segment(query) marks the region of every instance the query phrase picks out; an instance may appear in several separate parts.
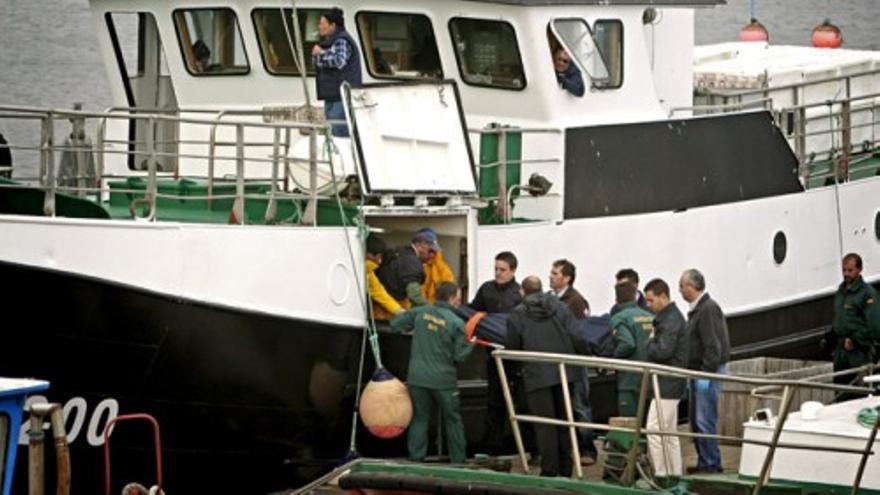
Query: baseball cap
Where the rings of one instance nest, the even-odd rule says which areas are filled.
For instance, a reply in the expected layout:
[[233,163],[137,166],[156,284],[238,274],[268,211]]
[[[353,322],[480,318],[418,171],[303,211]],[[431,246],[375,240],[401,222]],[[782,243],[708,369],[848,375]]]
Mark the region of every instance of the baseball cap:
[[440,247],[438,242],[438,238],[436,232],[431,228],[427,227],[421,229],[417,231],[413,238],[413,242],[422,242],[428,244],[431,249],[436,252],[443,251]]

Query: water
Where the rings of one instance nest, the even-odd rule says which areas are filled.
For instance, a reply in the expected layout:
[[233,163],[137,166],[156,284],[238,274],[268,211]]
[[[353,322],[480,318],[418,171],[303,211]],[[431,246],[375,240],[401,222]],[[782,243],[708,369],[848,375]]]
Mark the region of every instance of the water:
[[[0,104],[69,108],[76,102],[81,102],[88,110],[100,110],[112,105],[107,76],[97,45],[97,36],[89,13],[87,0],[0,0]],[[772,43],[808,45],[812,28],[828,17],[844,31],[845,47],[880,50],[880,6],[876,0],[756,0],[756,15],[769,29]],[[699,45],[734,40],[740,28],[749,18],[749,0],[728,0],[728,5],[699,10],[696,16],[696,40]],[[37,127],[32,124],[0,122],[0,130],[13,142],[33,141],[38,134]],[[18,152],[15,157],[23,162],[31,162]]]

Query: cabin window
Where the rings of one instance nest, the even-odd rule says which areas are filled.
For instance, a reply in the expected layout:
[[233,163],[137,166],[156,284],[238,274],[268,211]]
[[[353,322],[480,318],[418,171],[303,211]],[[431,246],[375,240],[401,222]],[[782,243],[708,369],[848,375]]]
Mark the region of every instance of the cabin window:
[[[252,16],[260,47],[264,66],[270,74],[299,76],[300,72],[291,48],[293,46],[295,51],[295,33],[293,23],[293,12],[292,8],[276,9],[261,8],[253,11]],[[318,22],[323,9],[297,9],[297,16],[300,34],[303,38],[304,61],[307,75],[314,76],[315,72],[313,58],[311,54],[312,49],[319,41]]]
[[442,79],[443,73],[437,44],[430,19],[424,15],[370,12],[362,12],[357,15],[357,22],[363,50],[369,72],[374,78],[405,79]]
[[249,72],[249,66],[236,16],[232,9],[218,8],[216,9],[200,9],[178,10],[174,12],[175,25],[186,68],[193,75],[200,76],[245,74]]
[[597,87],[612,89],[621,87],[623,80],[623,45],[624,41],[623,32],[623,23],[619,20],[597,20],[594,24],[594,29],[595,41],[606,65],[609,76],[607,83],[596,83]]
[[518,90],[524,89],[527,85],[515,32],[508,22],[465,18],[453,18],[449,25],[461,78],[469,85]]
[[589,75],[594,87],[606,88],[610,79],[608,70],[602,55],[595,41],[589,26],[584,19],[568,18],[566,19],[556,19],[552,21],[551,26],[552,32],[563,46],[572,56],[572,61],[576,63],[579,69]]

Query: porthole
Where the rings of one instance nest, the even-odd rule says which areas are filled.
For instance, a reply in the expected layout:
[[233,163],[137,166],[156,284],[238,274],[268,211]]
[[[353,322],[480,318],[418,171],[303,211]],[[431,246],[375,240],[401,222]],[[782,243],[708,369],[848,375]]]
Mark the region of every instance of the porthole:
[[874,226],[875,230],[875,236],[878,241],[880,241],[880,211],[879,211],[875,213],[875,222]]
[[782,231],[778,231],[775,235],[773,241],[773,257],[776,264],[782,264],[786,257],[787,253],[787,240],[785,235]]

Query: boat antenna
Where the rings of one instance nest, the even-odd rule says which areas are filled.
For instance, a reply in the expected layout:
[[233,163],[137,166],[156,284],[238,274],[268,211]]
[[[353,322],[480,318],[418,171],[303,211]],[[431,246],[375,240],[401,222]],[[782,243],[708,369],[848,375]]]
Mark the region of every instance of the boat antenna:
[[305,65],[305,58],[302,35],[300,31],[296,0],[290,0],[292,13],[291,17],[293,26],[293,34],[291,37],[291,32],[287,17],[284,15],[283,8],[281,10],[282,17],[289,46],[293,58],[299,72],[303,88],[305,103],[310,120],[311,120],[312,108],[310,92],[308,86],[308,78]]

